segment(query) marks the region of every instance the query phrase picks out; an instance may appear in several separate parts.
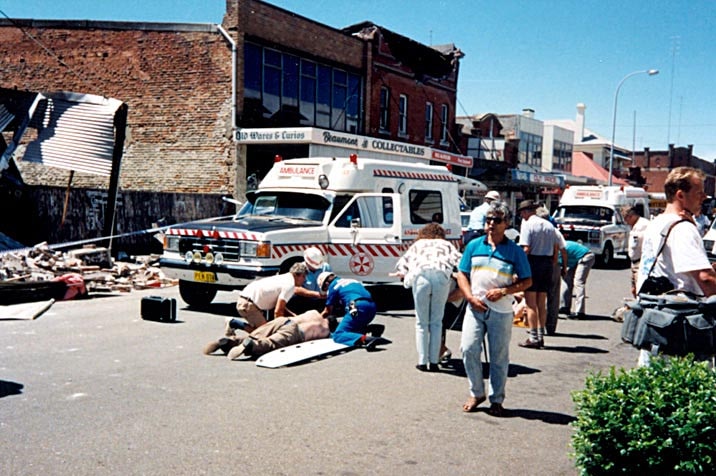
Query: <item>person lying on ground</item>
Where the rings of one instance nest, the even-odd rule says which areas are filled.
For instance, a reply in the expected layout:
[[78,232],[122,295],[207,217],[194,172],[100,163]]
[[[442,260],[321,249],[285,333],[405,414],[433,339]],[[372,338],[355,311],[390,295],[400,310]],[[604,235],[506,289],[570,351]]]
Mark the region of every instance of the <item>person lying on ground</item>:
[[320,339],[329,337],[331,332],[337,326],[337,321],[334,317],[324,318],[317,310],[311,310],[299,315],[290,317],[278,317],[252,331],[248,335],[237,333],[231,322],[227,319],[226,335],[218,340],[208,343],[204,348],[203,353],[208,355],[220,350],[232,360],[236,360],[243,355],[257,357],[276,349],[312,340]]

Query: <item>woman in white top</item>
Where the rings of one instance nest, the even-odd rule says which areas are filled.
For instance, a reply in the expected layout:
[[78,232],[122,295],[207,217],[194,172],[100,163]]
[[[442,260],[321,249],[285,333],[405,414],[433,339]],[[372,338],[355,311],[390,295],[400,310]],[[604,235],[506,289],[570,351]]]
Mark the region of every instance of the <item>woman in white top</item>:
[[442,322],[444,307],[449,294],[451,273],[460,261],[461,256],[455,246],[445,239],[445,230],[438,224],[432,223],[424,226],[419,232],[416,240],[399,260],[396,266],[397,272],[392,274],[403,277],[405,288],[412,288],[416,315],[416,345],[418,353],[418,362],[417,369],[423,371],[438,371],[438,364],[440,356]]

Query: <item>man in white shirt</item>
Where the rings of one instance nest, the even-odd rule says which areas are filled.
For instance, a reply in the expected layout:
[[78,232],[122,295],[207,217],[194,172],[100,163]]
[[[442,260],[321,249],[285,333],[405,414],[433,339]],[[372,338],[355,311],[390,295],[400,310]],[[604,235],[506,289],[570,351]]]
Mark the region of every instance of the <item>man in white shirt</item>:
[[463,243],[465,245],[474,238],[481,236],[485,234],[485,217],[491,203],[501,198],[499,192],[493,190],[486,193],[483,203],[472,210]]
[[546,306],[547,294],[551,285],[555,258],[555,254],[559,251],[558,240],[553,226],[546,220],[536,215],[537,204],[532,200],[523,200],[518,207],[518,212],[522,219],[520,234],[520,244],[528,257],[533,279],[532,284],[525,292],[525,298],[527,309],[527,317],[529,328],[529,338],[524,342],[518,344],[522,348],[540,349],[544,347],[544,336],[546,332],[547,317]]
[[226,328],[226,336],[233,335],[233,329],[242,329],[249,333],[266,323],[265,312],[274,309],[274,317],[285,317],[293,314],[287,308],[287,303],[293,295],[296,286],[303,286],[308,271],[305,263],[301,262],[293,264],[288,273],[271,276],[253,281],[242,290],[238,299],[236,307],[240,317],[245,318],[248,324],[236,319],[227,319]]
[[[638,290],[649,275],[656,277],[666,276],[677,289],[686,291],[699,295],[710,296],[716,294],[716,273],[712,267],[705,252],[702,239],[695,224],[689,219],[701,204],[706,196],[704,192],[704,173],[700,170],[689,167],[677,167],[668,174],[664,186],[665,193],[668,204],[664,212],[650,222],[644,234],[637,286]],[[649,352],[641,351],[639,365],[648,365]],[[659,253],[665,233],[673,224],[663,250]]]
[[631,291],[633,296],[636,297],[636,282],[641,258],[643,235],[650,222],[646,219],[642,217],[634,206],[624,206],[621,211],[624,219],[631,229],[628,238],[628,257],[631,263]]

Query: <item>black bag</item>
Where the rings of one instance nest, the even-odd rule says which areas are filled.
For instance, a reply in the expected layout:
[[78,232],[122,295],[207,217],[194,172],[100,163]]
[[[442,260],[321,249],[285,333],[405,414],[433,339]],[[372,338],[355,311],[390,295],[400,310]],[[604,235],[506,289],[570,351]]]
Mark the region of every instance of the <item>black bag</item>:
[[668,355],[681,356],[691,353],[698,355],[716,355],[716,296],[705,300],[693,299],[682,294],[680,295],[652,296],[640,295],[636,302],[629,304],[630,310],[625,313],[621,339],[642,350],[648,350],[655,354],[660,353]]
[[666,277],[662,276],[656,277],[652,276],[648,276],[644,282],[643,282],[638,294],[660,295],[675,289],[673,283]]

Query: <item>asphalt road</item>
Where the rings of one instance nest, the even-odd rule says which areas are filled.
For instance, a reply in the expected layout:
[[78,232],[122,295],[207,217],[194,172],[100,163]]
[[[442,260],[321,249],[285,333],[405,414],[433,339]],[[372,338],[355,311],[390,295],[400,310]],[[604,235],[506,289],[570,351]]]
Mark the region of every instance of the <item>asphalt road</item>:
[[587,321],[560,320],[556,336],[547,338],[544,350],[521,349],[516,343],[526,337],[522,329],[514,327],[505,419],[491,417],[483,411],[466,415],[460,409],[469,392],[460,361],[459,331],[448,332],[448,343],[453,352],[452,366],[439,373],[421,373],[415,370],[414,316],[411,308],[383,311],[375,320],[386,325],[386,336],[394,342],[377,353],[357,350],[310,363],[274,370],[256,367],[253,362],[232,362],[222,356],[202,356],[203,344],[221,335],[224,316],[233,314],[234,293],[220,293],[208,313],[188,310],[179,299],[178,322],[163,323],[140,320],[140,299],[148,294],[179,298],[177,287],[58,303],[36,321],[0,320],[0,475],[191,475],[202,474],[323,475],[404,474],[417,475],[576,474],[569,445],[574,408],[569,392],[582,388],[585,376],[592,370],[634,366],[637,351],[619,341],[620,326],[608,317],[628,292],[629,270],[594,270],[588,283]]

